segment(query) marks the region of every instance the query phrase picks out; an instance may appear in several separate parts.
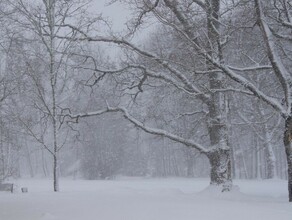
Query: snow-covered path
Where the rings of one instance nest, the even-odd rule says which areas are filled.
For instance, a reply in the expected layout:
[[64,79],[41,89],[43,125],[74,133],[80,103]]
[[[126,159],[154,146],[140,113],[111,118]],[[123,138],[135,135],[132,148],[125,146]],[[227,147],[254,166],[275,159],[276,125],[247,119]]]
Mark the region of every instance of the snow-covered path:
[[242,193],[236,192],[224,194],[211,193],[212,189],[205,189],[208,184],[208,180],[204,179],[182,179],[170,178],[168,179],[124,179],[104,181],[64,180],[61,181],[61,187],[62,191],[58,193],[51,192],[51,182],[47,180],[20,180],[16,182],[19,188],[25,186],[29,188],[29,193],[24,194],[17,192],[13,194],[2,192],[0,194],[0,220],[214,220],[292,220],[292,204],[287,202],[286,182],[281,180],[261,181],[236,181],[235,184],[239,185]]

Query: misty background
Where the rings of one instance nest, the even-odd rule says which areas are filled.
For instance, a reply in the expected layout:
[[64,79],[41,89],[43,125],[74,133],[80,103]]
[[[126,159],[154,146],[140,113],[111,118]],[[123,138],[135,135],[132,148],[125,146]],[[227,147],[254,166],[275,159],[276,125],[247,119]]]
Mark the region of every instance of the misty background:
[[[113,47],[106,44],[102,45],[72,42],[69,55],[62,57],[62,53],[55,55],[59,61],[59,86],[57,90],[57,106],[62,114],[94,111],[107,105],[114,106],[122,104],[128,108],[135,117],[153,127],[170,131],[182,137],[196,140],[201,143],[209,144],[207,124],[208,120],[206,106],[200,101],[178,91],[169,85],[152,79],[140,92],[137,84],[133,90],[129,89],[134,85],[135,72],[109,77],[93,73],[95,64],[100,68],[118,68],[127,58],[137,60],[146,65],[151,65],[151,62],[124,52],[124,48]],[[118,113],[108,113],[97,117],[68,122],[61,118],[58,127],[58,140],[60,144],[58,158],[58,176],[67,178],[102,179],[113,179],[118,176],[163,177],[209,177],[210,167],[207,157],[198,151],[164,137],[147,134],[127,121]],[[50,103],[47,69],[48,56],[39,39],[32,33],[13,23],[15,28],[9,29],[4,25],[11,25],[10,21],[4,19],[1,34],[5,35],[1,41],[1,91],[3,95],[0,107],[0,181],[15,178],[51,178],[53,174],[53,162],[49,147],[53,143],[51,125],[46,113],[46,103]],[[227,93],[228,101],[230,145],[232,146],[232,178],[255,179],[279,178],[287,179],[287,168],[281,130],[285,123],[275,111],[257,98],[238,93]],[[192,69],[191,61],[197,62],[195,57],[189,56],[188,51],[183,49],[185,42],[178,43],[181,39],[177,34],[151,19],[142,28],[130,36],[136,44],[174,62],[178,61]],[[88,13],[103,15],[103,24],[95,27],[100,33],[109,30],[124,36],[134,12],[120,2],[107,6],[105,1],[94,1]],[[267,93],[273,94],[279,87],[272,82],[276,78],[272,76],[263,79],[262,75],[246,75]],[[239,49],[247,51],[254,45],[247,43],[237,44],[231,41],[228,49],[228,61],[239,62],[235,56]],[[254,53],[257,57],[263,49],[256,39],[254,43],[259,45]],[[198,76],[194,81],[206,83],[204,76]],[[57,49],[68,51],[65,43]],[[240,37],[253,38],[248,32]],[[247,57],[244,62],[249,63]]]

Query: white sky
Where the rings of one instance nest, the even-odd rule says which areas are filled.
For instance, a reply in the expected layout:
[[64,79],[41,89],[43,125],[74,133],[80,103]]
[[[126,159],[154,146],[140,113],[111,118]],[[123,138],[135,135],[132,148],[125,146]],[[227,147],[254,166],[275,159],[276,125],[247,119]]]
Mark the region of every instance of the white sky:
[[93,14],[95,10],[98,13],[96,14],[102,13],[104,17],[109,19],[111,22],[112,20],[113,28],[116,31],[121,31],[126,28],[125,22],[131,17],[130,12],[125,6],[118,2],[115,3],[109,6],[106,6],[108,1],[110,0],[94,0],[93,3],[94,5],[93,12]]
[[[126,4],[123,4],[119,2],[113,3],[109,7],[107,3],[111,0],[93,0],[94,7],[92,11],[94,14],[95,10],[98,14],[102,12],[103,16],[111,21],[113,26],[113,30],[116,31],[121,32],[119,31],[127,30],[126,22],[132,17],[132,11],[130,11],[129,7],[128,9]],[[154,30],[156,21],[154,18],[153,21],[146,25],[136,33],[134,39],[132,39],[133,41],[137,43],[142,41],[147,37],[148,33]]]
[[[127,22],[130,18],[131,20],[131,11],[128,9],[126,4],[123,4],[119,2],[117,2],[108,6],[108,4],[107,3],[111,0],[93,0],[93,2],[92,2],[94,6],[92,8],[91,13],[95,14],[96,12],[96,15],[102,13],[103,17],[104,17],[110,21],[111,21],[112,27],[114,32],[122,32],[123,30],[127,31],[126,21]],[[130,40],[137,45],[140,45],[146,39],[148,34],[152,31],[154,26],[156,26],[151,25],[144,28],[135,34],[134,38]],[[114,59],[120,56],[119,49],[112,45],[109,47],[105,46],[106,50],[107,53]]]

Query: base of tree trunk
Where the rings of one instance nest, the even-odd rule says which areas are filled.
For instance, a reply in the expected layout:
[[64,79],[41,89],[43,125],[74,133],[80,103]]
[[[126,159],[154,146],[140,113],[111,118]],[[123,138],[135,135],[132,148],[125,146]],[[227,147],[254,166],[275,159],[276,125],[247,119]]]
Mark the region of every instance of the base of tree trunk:
[[292,140],[292,119],[290,116],[286,121],[284,137],[284,143],[286,155],[287,161],[288,171],[287,176],[288,174],[288,188],[289,202],[292,202]]
[[290,160],[288,162],[288,190],[289,198],[289,202],[292,202],[292,155],[290,155],[290,157],[286,159]]
[[213,151],[207,155],[208,158],[211,166],[211,170],[210,175],[211,180],[210,185],[218,186],[222,188],[222,192],[230,191],[232,188],[231,167],[230,152],[232,152],[228,149],[219,149],[215,151]]
[[58,172],[57,174],[58,170],[58,164],[57,157],[58,156],[54,155],[54,159],[53,174],[53,182],[54,192],[59,192],[59,183]]
[[216,186],[220,188],[221,192],[228,192],[232,190],[233,189],[233,185],[232,181],[226,181],[225,183],[221,184],[214,183],[210,182],[211,187],[212,186]]

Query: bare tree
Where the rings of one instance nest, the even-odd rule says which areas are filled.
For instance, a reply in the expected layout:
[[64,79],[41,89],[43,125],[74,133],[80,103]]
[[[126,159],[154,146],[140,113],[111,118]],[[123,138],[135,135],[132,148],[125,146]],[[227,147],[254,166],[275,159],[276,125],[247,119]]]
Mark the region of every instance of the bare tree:
[[[50,153],[53,158],[53,177],[54,181],[53,185],[54,191],[59,191],[58,169],[59,165],[58,159],[60,151],[65,144],[69,134],[69,130],[61,129],[61,125],[58,118],[61,114],[62,108],[70,96],[67,90],[70,89],[68,71],[69,71],[68,64],[73,61],[69,59],[70,52],[74,45],[72,41],[58,39],[56,36],[61,33],[66,35],[66,31],[63,30],[63,26],[68,19],[71,22],[76,22],[80,26],[84,25],[86,19],[83,15],[83,10],[87,5],[88,1],[82,1],[48,0],[38,1],[33,4],[26,0],[8,1],[8,4],[14,12],[9,18],[18,29],[22,30],[22,34],[21,38],[26,44],[19,48],[23,56],[26,79],[33,85],[30,90],[31,94],[28,98],[29,104],[25,105],[28,110],[26,116],[34,120],[27,120],[19,115],[18,118],[29,135]],[[28,112],[36,111],[33,116]]]
[[[94,37],[90,36],[80,29],[67,25],[74,31],[79,33],[75,40],[85,40],[97,42],[108,42],[120,45],[137,54],[146,61],[142,63],[138,61],[133,62],[134,56],[132,60],[128,60],[126,65],[119,70],[107,71],[103,71],[95,68],[95,71],[101,74],[106,73],[110,74],[135,70],[141,72],[137,82],[128,88],[136,88],[141,92],[143,86],[153,79],[172,85],[173,87],[207,106],[207,125],[209,138],[211,147],[206,147],[205,142],[203,145],[188,139],[170,133],[163,130],[156,130],[145,126],[143,130],[149,133],[164,136],[175,141],[195,148],[208,157],[211,165],[211,185],[222,185],[224,190],[230,190],[232,182],[231,177],[230,148],[228,142],[228,134],[226,101],[225,92],[228,91],[224,69],[218,67],[225,66],[222,54],[225,36],[222,36],[221,24],[220,23],[225,11],[221,11],[220,1],[168,1],[135,1],[139,9],[137,19],[133,21],[132,34],[137,30],[143,19],[150,13],[166,27],[176,34],[181,44],[187,51],[183,56],[190,56],[194,60],[186,59],[186,60],[194,63],[189,64],[181,62],[180,59],[176,59],[176,55],[166,54],[152,53],[136,46],[127,40],[109,36],[103,37]],[[119,109],[132,123],[141,128],[143,127],[142,123],[133,119],[125,108]],[[208,79],[198,81],[199,75],[206,75]],[[104,112],[108,111],[119,110],[115,108],[108,107]],[[189,114],[186,112],[181,115]]]
[[[138,15],[132,24],[132,35],[150,14],[165,26],[177,33],[184,43],[200,62],[190,68],[182,68],[186,65],[177,65],[176,60],[153,53],[137,46],[125,37],[92,35],[88,34],[84,29],[67,24],[66,25],[76,36],[59,36],[60,39],[69,39],[79,41],[101,42],[117,44],[137,54],[150,62],[151,66],[134,63],[124,66],[120,69],[110,70],[93,69],[101,75],[128,72],[132,70],[139,70],[140,76],[132,88],[137,88],[140,92],[148,79],[156,79],[167,83],[191,96],[201,100],[208,106],[209,116],[208,124],[211,147],[182,137],[163,130],[149,127],[132,117],[125,108],[108,106],[106,109],[86,114],[70,115],[75,118],[94,116],[109,112],[121,112],[128,120],[148,133],[163,136],[198,150],[209,158],[211,166],[211,184],[224,185],[224,189],[228,189],[231,181],[230,168],[230,148],[228,144],[225,92],[232,91],[254,96],[270,106],[286,120],[284,139],[288,165],[288,177],[289,201],[292,201],[292,181],[291,124],[291,76],[289,72],[289,51],[284,48],[292,41],[288,34],[291,28],[290,16],[291,8],[290,1],[270,1],[263,4],[261,0],[249,1],[231,1],[209,0],[179,1],[157,0],[155,1],[133,1],[138,7]],[[227,57],[229,53],[226,46],[230,41],[230,37],[242,30],[252,29],[261,30],[262,36],[261,40],[265,45],[265,52],[264,57],[268,57],[268,63],[265,58],[260,60],[254,59],[252,63],[245,63],[245,65],[239,65],[229,61]],[[271,97],[270,93],[259,88],[250,78],[246,77],[245,73],[257,73],[271,69],[277,79],[283,94],[284,98],[276,96]],[[198,85],[191,77],[200,74],[209,75],[207,86]],[[244,15],[242,24],[234,22],[233,16]],[[234,87],[226,87],[225,75],[233,82]],[[249,16],[252,10],[255,16]],[[266,11],[272,12],[269,16]]]
[[[291,143],[292,123],[292,116],[291,118],[292,110],[291,106],[292,100],[292,77],[290,71],[290,66],[288,61],[291,57],[289,53],[285,48],[290,46],[291,42],[286,34],[290,31],[292,26],[291,19],[291,2],[286,0],[282,1],[273,1],[264,3],[260,0],[255,0],[255,7],[257,19],[257,23],[260,27],[263,38],[266,45],[266,52],[275,75],[279,82],[284,95],[280,109],[276,108],[285,120],[284,142],[288,166],[288,181],[289,201],[292,202],[292,147]],[[271,105],[273,100],[269,99],[267,103]],[[267,14],[268,9],[272,13]],[[280,102],[276,103],[280,107]]]
[[1,182],[10,177],[17,177],[19,174],[19,160],[20,156],[19,152],[20,148],[20,138],[17,137],[16,129],[17,123],[12,116],[11,106],[13,106],[13,101],[14,97],[17,93],[17,88],[20,83],[21,76],[15,72],[16,64],[15,60],[20,57],[18,57],[12,62],[14,44],[13,39],[13,33],[11,33],[5,28],[10,24],[6,17],[12,12],[8,8],[5,2],[0,2],[0,34],[1,38],[0,43],[0,182]]

